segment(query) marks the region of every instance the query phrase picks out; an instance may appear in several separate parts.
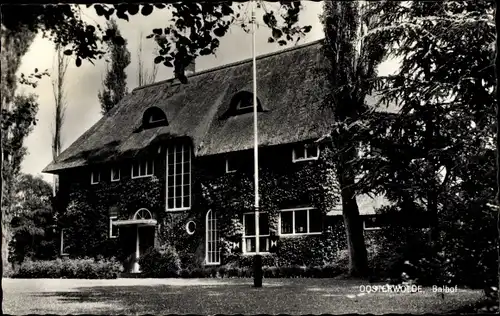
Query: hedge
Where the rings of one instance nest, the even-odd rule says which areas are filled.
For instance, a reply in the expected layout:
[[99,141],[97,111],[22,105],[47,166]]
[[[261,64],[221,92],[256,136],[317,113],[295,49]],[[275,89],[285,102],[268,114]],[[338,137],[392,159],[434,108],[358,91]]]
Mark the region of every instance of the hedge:
[[116,279],[123,270],[122,265],[114,259],[109,260],[79,259],[55,259],[57,260],[39,261],[35,261],[27,260],[23,262],[14,274],[12,278],[56,278],[79,279]]

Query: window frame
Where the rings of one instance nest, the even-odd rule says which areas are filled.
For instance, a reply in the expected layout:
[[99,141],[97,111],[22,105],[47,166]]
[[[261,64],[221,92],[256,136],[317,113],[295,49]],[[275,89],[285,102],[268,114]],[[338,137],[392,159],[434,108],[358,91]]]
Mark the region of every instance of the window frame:
[[[145,160],[140,160],[131,164],[131,178],[134,179],[140,178],[151,177],[154,175],[155,164],[154,163],[154,159],[143,159]],[[134,177],[134,166],[137,165],[139,169],[138,170],[138,175]],[[146,169],[145,173],[141,175],[141,167],[144,162]],[[148,167],[148,162],[151,162],[151,173],[147,173],[149,172]]]
[[[157,112],[149,115],[149,117],[148,124],[152,124],[162,122],[167,122],[166,117],[161,117],[160,118],[161,114]],[[158,119],[154,119],[155,114],[159,115],[158,116]]]
[[115,216],[109,216],[109,238],[113,239],[119,237],[119,231],[117,227],[117,230],[116,235],[113,235],[113,226],[112,228],[113,221],[118,219],[118,216],[114,215]]
[[[120,181],[121,177],[121,169],[118,167],[112,167],[110,170],[110,176],[111,182],[113,182]],[[114,177],[116,174],[116,173],[118,174],[118,178],[115,179]],[[116,172],[117,171],[119,172]]]
[[[166,147],[166,160],[165,164],[166,166],[165,170],[166,174],[165,201],[165,208],[167,212],[171,212],[182,211],[190,210],[192,205],[192,150],[191,145],[183,143],[181,144],[176,144]],[[184,206],[184,199],[185,195],[181,196],[181,207],[176,207],[176,197],[175,193],[178,187],[182,188],[186,185],[183,177],[186,173],[184,169],[184,164],[188,161],[185,159],[186,147],[189,159],[189,206]],[[174,192],[173,196],[174,202],[174,207],[169,209],[169,167],[169,151],[174,149],[173,155],[174,159],[174,170],[173,174],[174,180],[174,186],[173,184]],[[181,184],[179,185],[177,184],[175,179],[178,174],[176,174],[176,169],[175,165],[177,164],[176,158],[177,150],[176,148],[180,145],[182,146],[182,164],[181,162],[182,167],[180,175],[181,175]]]
[[[320,148],[319,144],[314,143],[316,144],[303,144],[293,147],[292,152],[292,161],[293,163],[305,161],[309,161],[318,160],[319,158],[320,152]],[[297,153],[296,155],[297,150],[297,146],[300,146],[301,148],[304,152],[304,157],[302,158],[297,158]],[[311,147],[312,146],[316,148],[316,155],[312,156],[313,157],[308,157],[308,151]]]
[[[91,171],[90,177],[91,179],[90,178],[91,185],[94,185],[99,183],[101,179],[100,180],[101,176],[100,178],[100,173],[101,172],[93,170],[95,171]],[[97,174],[97,181],[94,181],[94,175]]]
[[230,170],[229,167],[229,160],[231,159],[230,157],[226,157],[225,162],[225,172],[226,174],[230,173],[234,173],[238,170],[236,169],[234,169]]
[[[212,210],[208,210],[206,214],[205,223],[205,265],[221,265],[221,252],[219,232],[217,225],[217,214]],[[210,243],[215,243],[215,245],[219,244],[219,247],[213,251],[209,251],[209,236],[213,238],[210,241]],[[210,261],[209,258],[211,253],[214,253],[216,258],[218,258],[218,261]],[[214,222],[212,227],[211,225],[212,230],[209,231],[209,223],[209,219]],[[213,216],[210,219],[209,216]]]
[[[310,218],[310,211],[312,210],[321,211],[316,208],[312,207],[301,207],[299,208],[282,209],[279,211],[278,224],[278,235],[284,237],[303,236],[320,235],[323,233],[323,229],[319,232],[310,232],[311,227]],[[296,211],[302,211],[307,209],[307,221],[306,226],[308,231],[304,233],[296,233],[295,216]],[[292,233],[282,233],[282,212],[292,212]]]
[[363,218],[363,230],[366,231],[375,231],[380,230],[383,228],[380,226],[370,227],[366,227],[366,221],[367,221],[366,217],[372,217],[372,216],[376,217],[376,215],[371,215],[369,216],[365,216],[365,218]]
[[[246,227],[245,222],[245,215],[254,215],[254,221],[255,219],[255,212],[244,212],[242,222],[243,226],[242,241],[242,246],[241,248],[242,254],[247,255],[253,255],[257,254],[257,251],[247,251],[246,246],[246,238],[255,238],[256,240],[256,235],[246,235],[245,230]],[[269,251],[259,251],[258,254],[270,254],[270,250],[272,246],[271,241],[271,239],[270,230],[269,233],[266,235],[259,234],[259,238],[266,237],[267,237],[269,245],[268,247]],[[259,212],[259,216],[262,214],[267,214],[267,212]],[[269,217],[268,219],[268,227],[269,225]]]
[[61,228],[60,233],[60,255],[62,256],[69,255],[68,253],[64,252],[64,233],[66,229],[67,228]]

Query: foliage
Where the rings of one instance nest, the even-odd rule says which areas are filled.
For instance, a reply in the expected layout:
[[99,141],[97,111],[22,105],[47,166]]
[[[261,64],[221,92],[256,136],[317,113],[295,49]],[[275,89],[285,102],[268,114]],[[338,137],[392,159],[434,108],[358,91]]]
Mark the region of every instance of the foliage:
[[291,266],[295,265],[306,266],[319,266],[328,264],[336,261],[338,251],[346,248],[345,239],[345,230],[343,225],[339,225],[335,233],[330,230],[328,230],[319,236],[307,236],[286,238],[282,238],[278,241],[277,252],[277,266]]
[[[491,214],[487,214],[487,203],[494,200],[495,194],[493,147],[496,97],[494,91],[496,82],[493,64],[495,33],[495,26],[493,22],[494,2],[485,1],[476,6],[471,6],[465,2],[443,1],[438,2],[377,2],[374,11],[385,12],[369,35],[382,39],[393,55],[400,60],[401,65],[398,74],[380,78],[381,102],[395,102],[400,108],[400,114],[385,121],[388,132],[371,143],[380,149],[377,172],[372,179],[375,186],[379,186],[389,199],[400,205],[403,211],[412,210],[417,205],[424,208],[425,216],[430,217],[432,251],[421,258],[419,270],[431,271],[433,266],[440,266],[439,278],[446,282],[454,282],[477,286],[495,281],[495,263],[492,247],[498,240],[492,222]],[[479,260],[480,269],[475,269]],[[475,267],[473,272],[468,266]]]
[[[110,111],[127,93],[127,86],[125,68],[130,64],[131,60],[130,53],[126,46],[128,41],[125,41],[123,45],[118,45],[110,40],[107,43],[110,54],[111,62],[108,66],[105,79],[103,83],[104,87],[104,91],[99,91],[98,96],[101,105],[102,113],[104,114]],[[107,25],[109,30],[112,30],[117,36],[121,36],[118,26],[115,20],[111,19]]]
[[123,270],[122,265],[113,258],[106,260],[101,259],[97,260],[89,259],[59,259],[48,261],[35,261],[27,260],[23,262],[14,276],[16,278],[57,278],[80,279],[116,279]]
[[[65,212],[60,215],[60,223],[65,229],[67,248],[66,252],[75,257],[103,255],[105,257],[110,257],[118,254],[120,260],[125,254],[120,247],[119,239],[109,239],[109,211],[114,207],[120,211],[119,219],[130,219],[139,208],[146,208],[157,214],[156,217],[160,222],[164,213],[164,205],[161,199],[161,188],[160,181],[155,176],[147,178],[131,179],[127,181],[120,181],[109,183],[102,182],[91,187],[76,184],[71,187],[69,194],[66,198],[67,207]],[[77,236],[87,236],[83,240]]]
[[[3,267],[5,268],[7,264],[8,248],[11,238],[11,233],[9,225],[13,215],[11,209],[15,202],[13,198],[16,179],[20,171],[22,161],[25,156],[27,151],[24,145],[24,140],[31,131],[36,121],[35,117],[38,110],[37,96],[33,94],[29,95],[15,95],[9,107],[2,107],[2,119],[1,124],[2,134],[2,138],[1,142],[2,146],[1,170],[2,174],[2,197],[1,201],[2,215],[2,247]],[[2,96],[2,102],[8,100]]]
[[178,277],[181,271],[181,261],[175,249],[170,246],[164,246],[160,248],[150,248],[145,254],[140,257],[139,262],[142,272],[145,275],[149,277],[161,278]]
[[12,228],[13,235],[13,239],[10,245],[10,252],[9,261],[19,263],[28,258],[41,260],[54,258],[57,252],[57,248],[54,242],[54,231],[55,218],[52,206],[52,190],[50,184],[46,182],[41,178],[26,174],[21,174],[15,184],[14,200],[15,202],[12,207],[12,212],[13,218],[10,224]]
[[[379,17],[369,9],[374,5],[370,2],[364,1],[353,2],[349,1],[326,1],[322,18],[325,35],[324,52],[327,59],[326,65],[322,71],[326,72],[329,84],[324,101],[325,106],[333,108],[336,122],[332,122],[332,130],[330,134],[325,136],[331,140],[335,153],[329,157],[336,166],[337,178],[342,194],[342,209],[346,227],[346,235],[351,257],[350,273],[354,276],[367,276],[368,272],[367,252],[363,236],[363,230],[356,199],[360,183],[356,183],[356,178],[362,173],[362,169],[356,165],[361,142],[366,142],[366,138],[361,131],[360,122],[372,120],[371,113],[365,103],[365,99],[372,89],[372,81],[377,75],[377,67],[384,59],[386,50],[382,43],[376,38],[368,38],[363,35],[373,27],[373,22]],[[369,185],[365,190],[373,190]]]
[[[263,265],[263,278],[332,278],[348,272],[348,259],[346,256],[345,260],[330,264],[316,266],[292,265],[279,266],[271,265]],[[229,264],[216,267],[210,267],[187,269],[181,269],[179,275],[182,278],[249,278],[253,277],[253,268],[247,265],[239,266]]]

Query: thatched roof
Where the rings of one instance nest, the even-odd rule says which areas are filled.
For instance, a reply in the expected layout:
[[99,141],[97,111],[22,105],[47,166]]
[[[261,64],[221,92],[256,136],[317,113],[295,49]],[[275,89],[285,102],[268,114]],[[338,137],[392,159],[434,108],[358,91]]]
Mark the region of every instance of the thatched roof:
[[[239,62],[203,71],[189,76],[189,84],[180,84],[177,80],[171,79],[135,89],[108,113],[57,157],[56,161],[45,168],[44,172],[57,172],[64,169],[116,160],[134,156],[154,143],[174,138],[187,137],[193,142],[195,156],[205,156],[253,148],[253,123],[252,112],[230,117],[225,116],[234,95],[241,91],[252,91],[252,59]],[[265,110],[258,115],[259,125],[259,145],[264,146],[284,144],[318,138],[326,133],[333,119],[332,111],[321,108],[322,99],[326,85],[326,80],[318,69],[323,67],[321,49],[322,41],[317,41],[308,44],[257,57],[258,98]],[[147,129],[141,129],[144,112],[151,107],[158,107],[166,113],[168,125]]]

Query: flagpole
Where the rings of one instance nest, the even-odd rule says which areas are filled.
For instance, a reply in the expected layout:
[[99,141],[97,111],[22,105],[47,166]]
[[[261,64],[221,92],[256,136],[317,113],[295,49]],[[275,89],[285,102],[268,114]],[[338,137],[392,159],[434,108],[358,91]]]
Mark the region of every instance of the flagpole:
[[260,250],[259,203],[259,177],[258,154],[258,131],[257,108],[257,82],[256,59],[256,43],[255,39],[256,23],[255,12],[256,0],[252,1],[252,43],[253,75],[253,109],[254,141],[254,193],[255,201],[254,199],[255,221],[255,235],[256,240],[255,244],[254,269],[254,287],[262,287],[262,263],[260,253],[259,255]]

